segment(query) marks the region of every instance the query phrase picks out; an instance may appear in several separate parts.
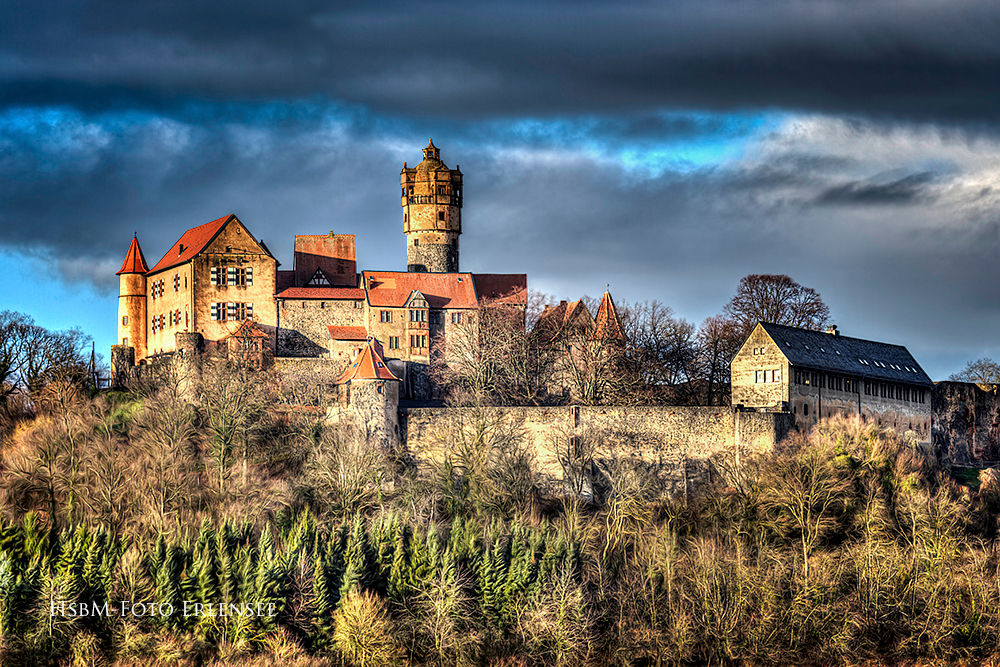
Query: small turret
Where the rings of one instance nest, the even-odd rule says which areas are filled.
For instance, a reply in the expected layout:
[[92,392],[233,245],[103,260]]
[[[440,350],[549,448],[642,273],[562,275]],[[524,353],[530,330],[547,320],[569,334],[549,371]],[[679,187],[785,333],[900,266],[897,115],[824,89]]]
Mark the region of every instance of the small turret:
[[459,236],[461,232],[462,174],[459,169],[449,169],[440,159],[440,151],[431,140],[423,152],[423,161],[415,168],[404,167],[401,173],[401,199],[404,215],[404,232],[407,238],[407,264],[409,272],[459,272]]
[[334,383],[342,386],[348,409],[353,415],[357,426],[369,443],[390,450],[397,450],[400,444],[398,420],[399,380],[391,371],[385,361],[382,346],[377,339],[370,337],[365,347],[360,351],[351,364]]
[[134,348],[134,360],[139,361],[146,357],[146,319],[147,313],[146,290],[146,275],[149,269],[136,237],[134,237],[131,243],[122,266],[117,273],[120,278],[120,287],[118,317],[118,342],[124,347]]

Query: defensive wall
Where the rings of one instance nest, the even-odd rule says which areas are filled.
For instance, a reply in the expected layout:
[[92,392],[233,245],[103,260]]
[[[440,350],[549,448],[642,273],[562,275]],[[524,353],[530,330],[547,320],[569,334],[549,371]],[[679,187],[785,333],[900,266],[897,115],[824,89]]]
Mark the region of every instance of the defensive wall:
[[933,416],[931,438],[939,463],[943,466],[960,466],[983,467],[997,464],[1000,460],[1000,397],[996,389],[984,390],[972,383],[945,381],[936,383],[931,395]]
[[712,459],[729,458],[736,461],[747,453],[770,449],[794,428],[794,416],[787,412],[766,412],[727,407],[647,406],[639,407],[561,406],[554,407],[442,408],[399,408],[399,424],[402,443],[418,462],[441,461],[448,452],[454,456],[457,432],[471,428],[494,429],[517,438],[526,452],[534,459],[534,466],[550,484],[568,486],[578,482],[579,470],[586,470],[590,480],[582,485],[586,494],[593,482],[594,490],[621,465],[641,466],[655,473],[664,483],[667,493],[676,497],[688,497],[709,480],[713,472]]

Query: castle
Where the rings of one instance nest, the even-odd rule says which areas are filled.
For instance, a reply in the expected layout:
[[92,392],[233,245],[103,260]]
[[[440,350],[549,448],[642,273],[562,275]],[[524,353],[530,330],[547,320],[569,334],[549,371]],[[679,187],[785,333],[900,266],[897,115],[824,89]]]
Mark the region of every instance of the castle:
[[148,268],[137,238],[133,238],[120,271],[118,341],[112,352],[112,372],[119,373],[154,356],[224,343],[249,319],[265,336],[274,357],[325,358],[347,364],[359,354],[369,339],[377,339],[384,347],[386,360],[403,383],[403,395],[413,398],[430,398],[430,385],[425,376],[436,344],[446,342],[451,331],[474,324],[476,309],[490,304],[525,309],[527,281],[525,274],[475,274],[459,270],[459,237],[462,231],[462,172],[441,162],[439,149],[430,141],[417,167],[403,167],[400,176],[400,193],[407,253],[407,271],[357,271],[354,235],[339,234],[294,236],[294,268],[284,271],[261,238],[257,239],[235,215],[229,215],[187,230],[154,267]]
[[[257,239],[234,214],[188,229],[150,270],[137,238],[133,237],[120,271],[118,344],[112,347],[112,375],[122,377],[154,357],[235,344],[272,355],[287,366],[305,363],[317,382],[319,367],[335,371],[324,376],[340,388],[341,403],[327,414],[331,419],[350,418],[365,428],[370,439],[391,448],[405,446],[419,459],[439,446],[435,435],[456,413],[447,409],[400,407],[401,398],[427,399],[434,395],[428,372],[433,354],[447,355],[448,337],[475,326],[482,308],[512,308],[524,318],[528,282],[524,274],[485,274],[460,271],[459,238],[462,232],[463,175],[441,162],[439,149],[430,141],[417,167],[402,166],[400,186],[407,271],[358,271],[354,234],[295,235],[293,268],[283,271],[263,240]],[[762,323],[755,328],[732,362],[732,407],[592,406],[491,408],[497,419],[514,421],[525,432],[544,472],[565,479],[586,469],[597,475],[601,460],[589,442],[613,443],[615,451],[673,475],[672,489],[679,494],[706,476],[712,456],[768,448],[796,428],[803,429],[832,414],[855,415],[930,440],[932,382],[904,347],[839,336],[835,328],[826,333]],[[580,301],[546,308],[534,330],[541,345],[557,348],[554,390],[565,389],[596,342],[624,348],[628,341],[611,296],[606,292],[594,317]]]

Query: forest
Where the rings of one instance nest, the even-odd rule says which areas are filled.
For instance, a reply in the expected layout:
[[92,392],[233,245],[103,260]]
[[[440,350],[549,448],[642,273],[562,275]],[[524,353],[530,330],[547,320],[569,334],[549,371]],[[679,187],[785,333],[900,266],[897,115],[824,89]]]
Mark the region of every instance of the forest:
[[[454,444],[440,462],[421,462],[370,445],[360,429],[326,424],[322,411],[302,408],[274,374],[232,359],[207,357],[194,364],[165,364],[121,391],[97,391],[86,372],[62,372],[55,366],[34,387],[9,387],[0,406],[0,660],[9,665],[547,665],[846,664],[980,660],[994,655],[1000,642],[1000,563],[996,551],[1000,487],[989,478],[977,490],[956,484],[917,443],[873,425],[842,419],[825,422],[751,458],[711,461],[718,483],[690,502],[668,496],[651,466],[619,461],[599,502],[586,503],[575,493],[551,493],[516,428],[501,428],[469,406],[444,439]],[[86,370],[86,349],[80,346],[73,368]],[[594,453],[614,443],[595,442]]]

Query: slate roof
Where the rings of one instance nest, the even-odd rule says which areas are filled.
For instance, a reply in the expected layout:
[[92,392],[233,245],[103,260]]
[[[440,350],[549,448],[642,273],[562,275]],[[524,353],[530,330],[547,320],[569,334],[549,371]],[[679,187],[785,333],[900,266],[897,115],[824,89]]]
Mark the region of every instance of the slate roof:
[[759,323],[793,366],[837,372],[867,379],[931,387],[933,383],[905,347],[901,346],[769,323]]
[[277,294],[274,298],[305,299],[344,300],[363,300],[365,296],[364,290],[357,288],[313,287],[290,287]]
[[336,381],[335,384],[342,384],[355,380],[374,380],[379,379],[400,381],[389,369],[384,360],[382,347],[376,338],[372,337],[356,357],[352,363]]
[[127,252],[126,257],[121,268],[116,274],[119,275],[126,273],[139,273],[146,274],[149,270],[146,261],[136,238],[134,237]]
[[405,272],[365,271],[362,273],[364,290],[367,294],[369,304],[373,307],[404,307],[414,290],[422,293],[431,308],[474,309],[478,305],[472,273],[427,273]]
[[369,337],[365,327],[338,326],[328,325],[327,329],[332,340],[365,340]]
[[480,302],[487,301],[491,302],[524,306],[526,302],[527,288],[527,279],[526,274],[472,274],[477,298]]

